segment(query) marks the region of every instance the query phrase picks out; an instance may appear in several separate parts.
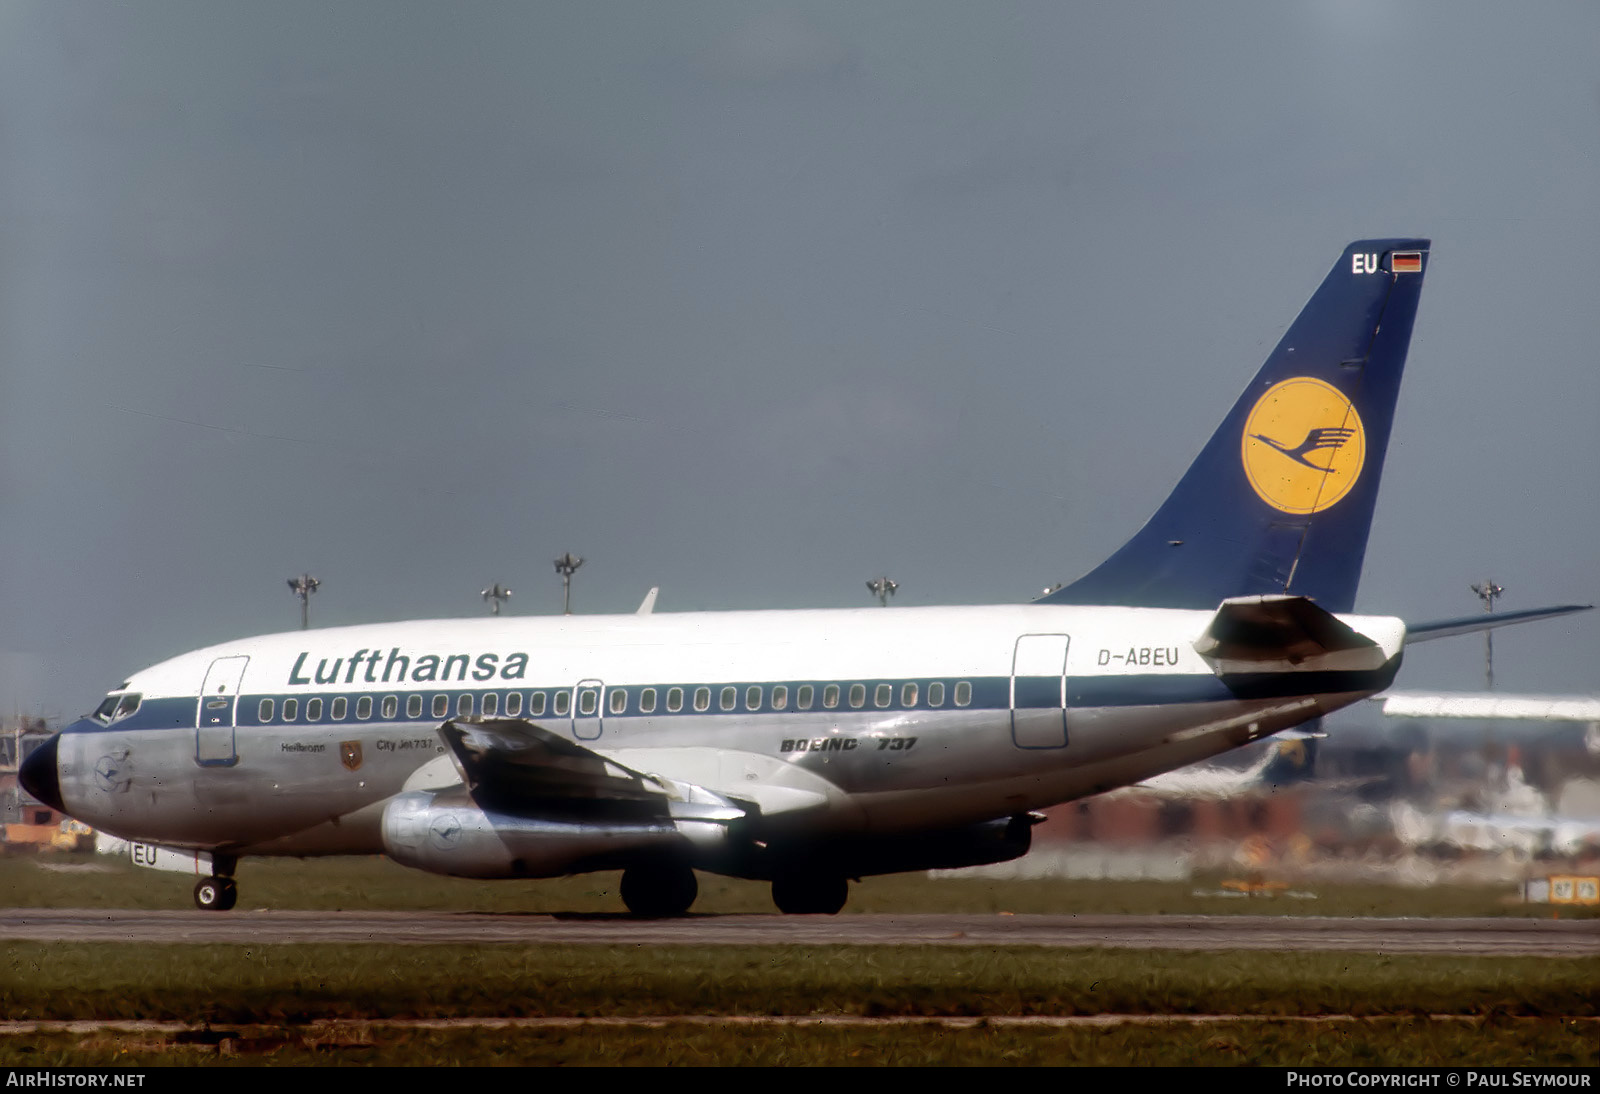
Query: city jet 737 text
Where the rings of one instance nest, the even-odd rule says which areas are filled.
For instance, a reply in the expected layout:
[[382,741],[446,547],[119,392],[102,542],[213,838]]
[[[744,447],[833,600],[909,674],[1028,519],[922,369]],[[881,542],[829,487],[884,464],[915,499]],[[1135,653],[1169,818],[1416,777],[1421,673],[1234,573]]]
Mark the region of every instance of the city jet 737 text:
[[836,913],[846,903],[850,878],[991,863],[1024,855],[1040,808],[1122,787],[1308,722],[1389,687],[1408,642],[1581,609],[1574,605],[1417,625],[1352,611],[1429,249],[1426,239],[1373,239],[1349,246],[1169,497],[1139,532],[1093,572],[1033,603],[997,606],[650,614],[426,621],[299,631],[229,642],[179,656],[136,674],[26,759],[20,777],[33,796],[100,830],[134,841],[145,859],[168,853],[203,871],[194,896],[201,908],[232,908],[238,860],[253,855],[384,854],[415,869],[471,878],[538,878],[620,868],[622,901],[638,915],[681,915],[697,896],[696,871],[770,881],[776,906],[787,913]]

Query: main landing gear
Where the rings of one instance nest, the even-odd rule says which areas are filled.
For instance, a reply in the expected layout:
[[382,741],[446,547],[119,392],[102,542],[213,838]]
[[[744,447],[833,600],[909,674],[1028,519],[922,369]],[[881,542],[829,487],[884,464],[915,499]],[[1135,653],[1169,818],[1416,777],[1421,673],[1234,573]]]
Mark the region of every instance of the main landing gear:
[[848,881],[844,876],[823,871],[797,870],[778,874],[772,881],[773,901],[784,914],[813,914],[834,915],[840,913],[848,898]]
[[682,863],[648,863],[627,867],[622,874],[620,890],[623,901],[633,915],[644,918],[668,918],[684,915],[698,896],[698,886],[692,868]]

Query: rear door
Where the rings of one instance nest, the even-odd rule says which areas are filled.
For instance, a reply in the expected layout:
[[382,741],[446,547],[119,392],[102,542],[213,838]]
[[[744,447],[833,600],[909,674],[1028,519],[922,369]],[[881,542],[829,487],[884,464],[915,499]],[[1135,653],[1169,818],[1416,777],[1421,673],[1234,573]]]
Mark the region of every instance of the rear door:
[[1030,749],[1060,748],[1067,746],[1066,669],[1069,636],[1062,634],[1030,634],[1018,637],[1014,647],[1010,694],[1012,735],[1015,747]]

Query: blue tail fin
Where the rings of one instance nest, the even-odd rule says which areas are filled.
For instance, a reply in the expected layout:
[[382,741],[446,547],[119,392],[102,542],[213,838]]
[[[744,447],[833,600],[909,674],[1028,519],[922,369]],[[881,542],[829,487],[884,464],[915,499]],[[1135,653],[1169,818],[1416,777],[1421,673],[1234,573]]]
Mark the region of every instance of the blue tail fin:
[[1330,612],[1352,611],[1430,244],[1422,239],[1359,240],[1348,247],[1166,502],[1130,541],[1087,576],[1044,598],[1041,602],[1210,609],[1227,597],[1287,593],[1311,597]]

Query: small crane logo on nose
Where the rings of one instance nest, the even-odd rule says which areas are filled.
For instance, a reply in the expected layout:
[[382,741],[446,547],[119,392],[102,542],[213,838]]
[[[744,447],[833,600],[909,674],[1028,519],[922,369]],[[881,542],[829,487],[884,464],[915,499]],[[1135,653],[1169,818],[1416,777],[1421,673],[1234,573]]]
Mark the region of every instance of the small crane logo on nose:
[[123,759],[110,753],[101,757],[97,762],[94,769],[95,782],[99,789],[109,793],[126,787],[128,780],[125,774]]
[[455,814],[447,814],[434,821],[430,827],[430,835],[435,845],[441,848],[453,847],[460,840],[461,826]]

